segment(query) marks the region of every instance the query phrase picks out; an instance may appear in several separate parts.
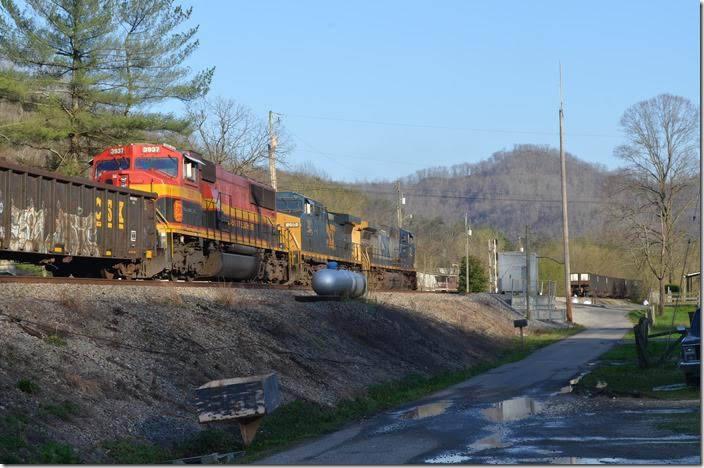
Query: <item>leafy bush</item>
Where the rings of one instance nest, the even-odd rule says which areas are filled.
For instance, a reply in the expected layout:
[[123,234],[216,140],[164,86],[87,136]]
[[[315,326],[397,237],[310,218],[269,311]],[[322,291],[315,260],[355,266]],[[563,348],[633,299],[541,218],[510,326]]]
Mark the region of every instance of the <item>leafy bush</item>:
[[17,388],[23,392],[30,394],[37,393],[39,390],[39,386],[31,380],[27,379],[20,379],[17,383]]
[[71,447],[64,443],[51,441],[43,444],[40,448],[40,462],[44,464],[72,464],[79,463],[80,460]]
[[144,464],[165,461],[169,456],[168,451],[150,444],[144,444],[128,439],[124,438],[110,441],[106,441],[101,445],[108,451],[107,454],[116,464]]
[[44,341],[48,344],[59,347],[66,347],[67,343],[64,339],[57,335],[52,334],[52,335],[45,336]]
[[79,408],[76,404],[68,401],[64,401],[63,403],[57,404],[50,404],[44,405],[40,408],[39,413],[40,416],[48,415],[49,416],[53,416],[63,421],[68,421],[74,415],[78,412]]
[[25,458],[23,455],[27,448],[27,443],[20,437],[13,435],[0,435],[0,464],[19,464],[24,462]]

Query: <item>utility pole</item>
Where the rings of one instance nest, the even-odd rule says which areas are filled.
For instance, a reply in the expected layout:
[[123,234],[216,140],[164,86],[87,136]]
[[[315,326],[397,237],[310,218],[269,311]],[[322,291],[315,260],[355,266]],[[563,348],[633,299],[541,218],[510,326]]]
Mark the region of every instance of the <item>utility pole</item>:
[[560,63],[560,96],[559,119],[560,160],[561,164],[562,211],[563,223],[564,268],[565,277],[564,277],[566,304],[566,318],[568,322],[573,322],[571,295],[571,275],[570,268],[569,245],[567,196],[566,165],[564,147],[564,121],[563,104],[562,81],[562,68]]
[[497,243],[497,239],[493,237],[492,244],[492,253],[494,269],[493,270],[493,276],[492,280],[493,288],[494,293],[498,293],[498,262]]
[[526,301],[526,318],[531,320],[530,303],[530,284],[531,280],[530,275],[530,267],[529,244],[529,229],[527,224],[525,227],[525,237],[526,277],[525,293]]
[[402,227],[402,204],[403,200],[401,191],[400,182],[401,181],[397,181],[396,183],[397,197],[397,223],[400,230]]
[[274,130],[273,121],[274,112],[269,111],[268,126],[269,139],[268,152],[270,179],[271,186],[275,190],[277,190],[277,183],[275,162],[276,156],[276,149],[278,142],[276,135]]
[[465,229],[466,245],[465,268],[465,292],[469,294],[469,238],[471,234],[471,230],[469,229],[468,218],[468,214],[466,211],[465,216]]

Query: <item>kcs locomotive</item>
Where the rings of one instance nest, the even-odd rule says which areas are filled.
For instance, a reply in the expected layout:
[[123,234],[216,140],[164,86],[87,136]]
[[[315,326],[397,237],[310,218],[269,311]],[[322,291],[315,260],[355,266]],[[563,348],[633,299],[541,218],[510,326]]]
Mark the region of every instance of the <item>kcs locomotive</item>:
[[290,283],[309,284],[312,273],[333,259],[346,268],[366,272],[371,287],[415,289],[415,245],[412,233],[406,230],[375,225],[352,215],[328,211],[320,202],[294,192],[276,192],[269,186],[229,172],[192,151],[181,152],[166,144],[132,144],[108,148],[91,160],[91,180],[65,176],[4,162],[0,162],[0,258],[43,265],[56,276],[92,276],[152,279],[219,279],[268,283]]

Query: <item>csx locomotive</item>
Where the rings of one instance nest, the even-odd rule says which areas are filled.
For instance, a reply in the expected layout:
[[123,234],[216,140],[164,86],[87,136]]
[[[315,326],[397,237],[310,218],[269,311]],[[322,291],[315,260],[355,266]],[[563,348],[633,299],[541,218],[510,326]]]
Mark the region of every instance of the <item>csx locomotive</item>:
[[91,181],[28,168],[5,162],[0,163],[0,258],[42,264],[56,276],[93,276],[130,278],[209,279],[243,280],[267,283],[290,283],[309,284],[312,273],[333,259],[346,268],[367,272],[371,286],[414,289],[416,284],[414,267],[415,249],[413,235],[407,230],[378,226],[351,215],[329,211],[318,201],[294,192],[276,192],[266,185],[231,173],[191,151],[180,152],[170,145],[132,144],[108,148],[91,160]]

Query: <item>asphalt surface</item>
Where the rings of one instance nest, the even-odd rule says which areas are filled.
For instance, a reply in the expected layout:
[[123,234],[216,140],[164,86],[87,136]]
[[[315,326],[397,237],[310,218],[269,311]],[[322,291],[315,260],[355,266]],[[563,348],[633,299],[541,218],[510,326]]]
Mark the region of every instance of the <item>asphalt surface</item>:
[[502,366],[418,401],[375,416],[371,419],[258,461],[263,464],[383,464],[422,463],[623,463],[630,464],[653,463],[700,463],[700,438],[653,429],[661,418],[700,410],[676,402],[651,404],[635,401],[584,398],[571,395],[570,382],[584,373],[600,355],[620,340],[631,325],[625,316],[632,307],[599,307],[574,305],[574,321],[587,327],[585,331],[539,350],[524,360]]

